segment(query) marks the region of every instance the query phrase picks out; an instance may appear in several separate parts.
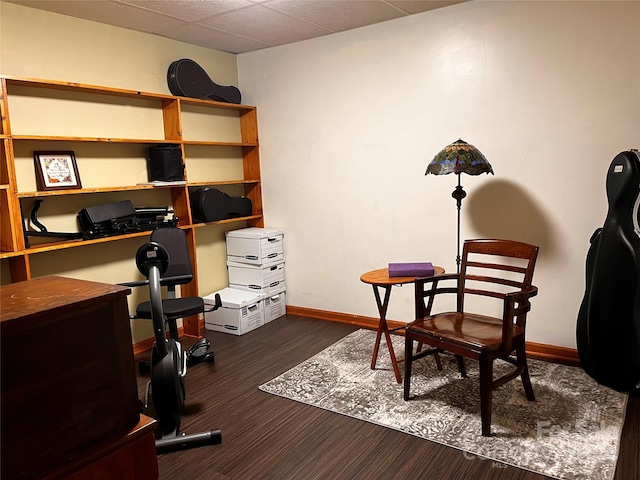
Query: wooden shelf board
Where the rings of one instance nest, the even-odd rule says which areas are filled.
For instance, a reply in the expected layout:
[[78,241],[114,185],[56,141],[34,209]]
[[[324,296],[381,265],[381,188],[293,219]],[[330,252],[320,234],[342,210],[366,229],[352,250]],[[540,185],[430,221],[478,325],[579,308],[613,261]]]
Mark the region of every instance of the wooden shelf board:
[[145,237],[150,235],[151,231],[150,229],[149,231],[137,232],[120,235],[111,236],[87,240],[77,239],[79,240],[67,240],[36,245],[26,249],[21,253],[28,254],[33,254],[83,246],[99,244],[117,240],[121,240],[139,237]]
[[247,216],[228,219],[217,221],[205,223],[198,223],[193,225],[193,227],[200,227],[208,225],[219,224],[224,224],[228,223],[258,219],[262,218],[262,215],[250,215],[252,216]]
[[[119,192],[143,190],[147,190],[155,188],[171,188],[164,186],[156,187],[149,185],[138,185],[134,186],[110,187],[87,188],[64,190],[40,191],[21,192],[17,193],[17,198],[30,198],[56,196],[64,196],[76,194],[83,194],[104,193]],[[182,184],[180,188],[185,187]]]
[[189,182],[186,186],[193,187],[198,187],[220,185],[228,185],[251,184],[256,184],[260,183],[260,180],[231,180],[229,181],[217,181],[195,182]]
[[109,143],[122,143],[145,144],[173,144],[180,143],[180,140],[147,139],[120,138],[98,137],[79,137],[57,136],[24,135],[23,135],[13,135],[12,137],[14,141],[53,141],[86,142]]
[[247,105],[240,104],[236,104],[206,100],[184,97],[176,97],[180,99],[181,103],[186,104],[194,105],[213,106],[224,109],[229,109],[238,110],[244,112],[248,112],[256,110],[256,107]]
[[[240,180],[215,181],[199,182],[188,182],[183,185],[161,185],[157,186],[147,185],[142,185],[115,187],[102,187],[64,190],[38,191],[21,192],[17,193],[17,198],[30,198],[73,195],[74,194],[83,194],[106,193],[120,192],[166,188],[203,187],[201,186],[228,185],[258,184],[261,180]],[[8,186],[0,185],[0,188],[8,188]]]
[[236,104],[176,96],[126,89],[107,87],[88,84],[31,78],[4,76],[0,77],[5,79],[8,87],[15,86],[46,88],[58,90],[68,90],[76,92],[135,98],[139,98],[147,100],[172,101],[178,100],[186,104],[211,106],[224,109],[238,110],[244,112],[249,112],[255,110],[255,106]]
[[22,256],[24,255],[24,251],[18,251],[14,252],[0,252],[0,259],[6,259],[15,257]]
[[257,147],[259,146],[257,142],[229,142],[211,141],[189,140],[183,140],[178,143],[182,143],[185,145],[191,145],[214,146],[219,146],[242,147]]
[[206,146],[255,147],[259,146],[257,142],[226,142],[214,141],[192,140],[177,140],[155,139],[116,138],[104,137],[83,137],[61,136],[27,135],[12,135],[13,141],[51,141],[55,142],[59,141],[76,142],[110,143],[127,144],[171,144],[198,145]]
[[58,90],[68,90],[76,92],[105,95],[126,97],[131,98],[138,98],[152,100],[165,100],[174,98],[168,95],[116,88],[96,86],[96,85],[50,80],[44,80],[33,78],[26,78],[2,76],[6,79],[8,87],[15,86],[31,87],[46,88]]

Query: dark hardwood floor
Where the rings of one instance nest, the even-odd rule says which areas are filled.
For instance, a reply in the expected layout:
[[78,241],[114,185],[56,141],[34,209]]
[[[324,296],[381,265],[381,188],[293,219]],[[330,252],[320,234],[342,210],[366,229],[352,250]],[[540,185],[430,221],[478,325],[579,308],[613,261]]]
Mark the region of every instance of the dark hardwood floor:
[[[222,444],[158,456],[161,480],[272,479],[276,480],[401,479],[541,480],[548,477],[471,456],[458,450],[389,429],[261,392],[257,387],[301,362],[358,328],[339,323],[288,315],[243,336],[206,332],[215,353],[215,363],[197,365],[189,369],[186,379],[187,407],[182,418],[182,432],[195,433],[218,428],[222,429]],[[640,476],[640,398],[630,398],[615,480],[638,480]],[[148,377],[139,375],[140,398],[142,399]],[[187,338],[182,344],[187,348],[190,344]]]

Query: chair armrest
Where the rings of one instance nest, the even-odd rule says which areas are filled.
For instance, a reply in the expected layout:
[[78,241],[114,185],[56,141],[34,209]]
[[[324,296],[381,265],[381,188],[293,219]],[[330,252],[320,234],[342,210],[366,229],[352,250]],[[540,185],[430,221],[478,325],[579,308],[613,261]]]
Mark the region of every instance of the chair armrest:
[[[457,284],[459,275],[451,273],[415,279],[414,302],[416,319],[424,318],[426,315],[430,315],[434,300],[437,295],[448,293],[457,293]],[[443,288],[438,287],[439,281],[450,281],[455,279],[456,285]],[[425,298],[429,297],[428,303],[425,306]],[[432,285],[427,287],[426,283],[431,283]]]
[[512,343],[514,319],[515,319],[515,324],[524,329],[526,326],[526,315],[530,310],[531,306],[529,299],[537,295],[538,291],[537,287],[532,285],[524,289],[516,292],[512,292],[505,294],[504,298],[502,340],[503,338],[503,350],[506,356],[511,351]]
[[523,327],[525,326],[526,313],[530,310],[531,306],[529,299],[537,295],[538,291],[537,287],[532,285],[524,289],[516,292],[511,292],[504,295],[503,320],[510,320],[502,322],[505,325],[513,323],[513,318],[516,317],[516,324]]
[[528,300],[538,294],[538,288],[532,285],[524,289],[516,292],[512,292],[505,294],[505,302],[512,304],[510,305],[521,304],[526,304],[528,310],[530,307]]

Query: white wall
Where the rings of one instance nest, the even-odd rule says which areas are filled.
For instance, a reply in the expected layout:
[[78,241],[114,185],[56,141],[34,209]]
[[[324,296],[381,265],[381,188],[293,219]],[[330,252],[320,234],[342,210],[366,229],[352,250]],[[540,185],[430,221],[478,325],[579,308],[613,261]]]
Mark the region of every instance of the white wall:
[[[374,317],[377,313],[370,286],[358,281],[362,272],[386,266],[391,261],[431,261],[455,272],[456,206],[451,196],[456,177],[424,177],[426,166],[440,149],[460,137],[478,147],[493,165],[496,176],[462,177],[468,196],[463,202],[462,237],[507,237],[540,245],[541,251],[534,282],[541,289],[530,316],[528,340],[575,348],[575,322],[584,287],[584,263],[592,231],[603,223],[607,209],[604,187],[606,169],[617,152],[640,147],[640,2],[472,2],[296,44],[239,55],[238,74],[245,101],[258,106],[266,225],[285,229],[287,302],[291,305]],[[394,290],[388,318],[411,321],[413,312],[411,287]]]

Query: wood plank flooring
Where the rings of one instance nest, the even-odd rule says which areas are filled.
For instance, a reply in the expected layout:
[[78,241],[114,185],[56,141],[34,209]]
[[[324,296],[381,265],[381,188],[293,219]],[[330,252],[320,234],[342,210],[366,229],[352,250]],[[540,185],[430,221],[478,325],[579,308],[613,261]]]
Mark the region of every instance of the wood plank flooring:
[[[195,433],[218,428],[222,430],[223,444],[161,455],[158,459],[161,480],[271,479],[276,480],[343,480],[405,479],[542,480],[544,476],[471,456],[458,450],[392,430],[302,404],[259,391],[258,386],[302,362],[358,328],[350,325],[296,316],[287,315],[243,336],[206,332],[215,354],[215,363],[197,365],[189,369],[186,379],[187,399],[181,430],[186,433]],[[638,480],[640,476],[640,398],[630,398],[615,480]],[[148,376],[138,375],[140,398],[143,398]],[[189,346],[188,338],[183,344]]]

